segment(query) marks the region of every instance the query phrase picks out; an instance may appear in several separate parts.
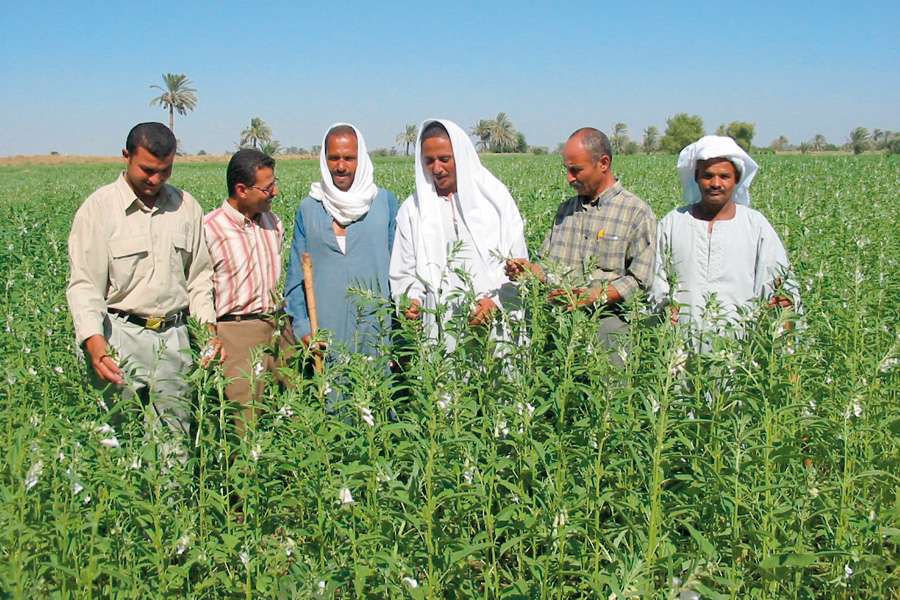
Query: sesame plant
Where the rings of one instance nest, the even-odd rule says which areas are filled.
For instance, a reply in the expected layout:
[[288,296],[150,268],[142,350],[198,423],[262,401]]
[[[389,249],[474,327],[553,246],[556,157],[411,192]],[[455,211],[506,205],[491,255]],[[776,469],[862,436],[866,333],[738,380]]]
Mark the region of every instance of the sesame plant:
[[[353,355],[330,343],[321,373],[302,347],[282,365],[280,384],[268,373],[251,374],[268,379],[259,419],[238,439],[220,367],[191,372],[194,429],[188,441],[145,429],[141,400],[110,402],[87,384],[85,362],[78,356],[64,295],[68,268],[66,242],[74,211],[91,191],[118,175],[117,164],[0,167],[2,298],[0,308],[0,437],[0,596],[17,598],[174,597],[213,598],[886,598],[900,590],[896,566],[900,527],[900,305],[899,164],[894,157],[763,156],[752,199],[783,237],[803,299],[803,312],[754,306],[745,312],[740,333],[708,339],[708,351],[699,354],[686,331],[650,314],[638,298],[627,307],[632,326],[615,353],[624,365],[617,368],[595,336],[602,311],[570,311],[545,299],[550,287],[531,279],[518,284],[525,317],[507,323],[517,342],[503,342],[454,320],[448,325],[459,344],[449,356],[415,324],[396,319],[391,344],[374,357]],[[536,251],[567,191],[558,156],[488,156],[485,164],[508,185],[525,219],[529,249]],[[624,185],[648,201],[660,217],[680,203],[673,156],[617,156],[613,166]],[[282,161],[277,165],[282,192],[273,205],[290,234],[297,204],[319,174],[317,161]],[[189,190],[209,211],[224,200],[224,164],[177,164],[171,183]],[[414,188],[410,159],[378,159],[375,179],[402,199]],[[385,299],[356,290],[372,310],[395,314]],[[203,347],[203,328],[193,327],[197,351]]]

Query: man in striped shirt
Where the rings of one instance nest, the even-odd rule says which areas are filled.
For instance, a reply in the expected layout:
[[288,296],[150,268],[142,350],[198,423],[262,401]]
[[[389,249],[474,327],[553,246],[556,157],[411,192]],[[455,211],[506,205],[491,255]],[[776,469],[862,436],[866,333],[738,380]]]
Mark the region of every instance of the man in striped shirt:
[[281,248],[284,237],[284,228],[280,220],[271,210],[272,201],[278,192],[278,181],[275,176],[275,159],[255,149],[243,149],[232,155],[227,168],[228,197],[221,206],[204,217],[203,226],[214,270],[213,279],[218,335],[222,342],[225,354],[223,361],[224,376],[231,380],[226,389],[227,398],[243,407],[235,426],[236,433],[241,436],[258,411],[255,405],[263,392],[262,375],[267,370],[274,371],[275,362],[268,350],[272,343],[276,329],[276,289],[281,273]]

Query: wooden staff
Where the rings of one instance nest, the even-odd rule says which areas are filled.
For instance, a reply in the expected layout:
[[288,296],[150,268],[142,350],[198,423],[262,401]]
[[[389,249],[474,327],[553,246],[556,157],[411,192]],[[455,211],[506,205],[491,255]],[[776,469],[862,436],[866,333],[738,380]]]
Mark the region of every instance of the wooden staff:
[[[304,252],[302,256],[302,265],[304,276],[304,286],[309,320],[310,322],[311,337],[314,338],[318,329],[316,304],[313,280],[313,268],[311,256],[308,252]],[[313,350],[314,364],[315,372],[322,373],[322,357],[317,348]]]

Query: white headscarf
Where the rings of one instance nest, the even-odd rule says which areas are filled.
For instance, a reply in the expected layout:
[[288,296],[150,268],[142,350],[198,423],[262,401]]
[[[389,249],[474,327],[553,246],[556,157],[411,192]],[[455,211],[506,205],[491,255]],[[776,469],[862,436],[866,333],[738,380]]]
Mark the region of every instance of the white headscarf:
[[[346,123],[335,123],[326,130],[320,151],[320,163],[321,181],[312,183],[310,189],[310,196],[322,202],[328,213],[343,227],[359,219],[367,213],[378,191],[373,178],[373,166],[362,134],[354,125]],[[357,153],[358,157],[357,168],[352,185],[347,191],[340,190],[334,184],[326,160],[326,145],[328,132],[339,126],[349,126],[355,132],[358,143]]]
[[524,225],[516,204],[505,185],[483,166],[469,137],[462,128],[450,121],[442,119],[426,119],[420,126],[415,152],[415,172],[416,188],[413,198],[417,206],[420,221],[414,241],[416,248],[416,271],[422,275],[433,291],[439,289],[443,274],[447,264],[447,247],[442,220],[441,201],[437,193],[430,173],[425,169],[422,158],[422,134],[429,124],[436,121],[442,124],[450,135],[456,169],[457,190],[462,219],[472,235],[478,255],[485,266],[490,266],[484,274],[492,289],[499,289],[507,280],[503,271],[503,263],[492,256],[492,252],[498,252],[504,257],[528,257],[524,242]]
[[703,137],[696,142],[685,147],[679,155],[677,165],[683,188],[683,198],[687,203],[692,204],[699,202],[701,198],[700,190],[695,178],[696,169],[698,161],[714,158],[726,158],[734,164],[740,175],[740,179],[733,192],[732,199],[736,204],[750,205],[750,197],[749,188],[758,170],[758,164],[730,137],[708,135]]

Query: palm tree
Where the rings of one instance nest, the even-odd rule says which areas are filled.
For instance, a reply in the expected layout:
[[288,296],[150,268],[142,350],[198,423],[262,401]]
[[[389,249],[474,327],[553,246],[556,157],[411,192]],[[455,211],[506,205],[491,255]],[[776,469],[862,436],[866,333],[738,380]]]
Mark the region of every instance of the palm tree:
[[643,149],[645,153],[650,153],[655,151],[658,149],[659,141],[659,132],[657,127],[651,125],[644,130]]
[[272,140],[272,132],[270,127],[259,117],[253,117],[250,122],[250,126],[242,131],[239,145],[242,147],[252,147],[258,149]]
[[823,150],[827,144],[827,140],[823,134],[816,134],[813,139],[812,143],[812,147],[813,151],[818,152]]
[[169,128],[174,132],[174,112],[176,111],[183,116],[196,107],[198,101],[195,89],[189,86],[193,83],[183,74],[166,73],[162,76],[165,86],[151,85],[151,89],[157,89],[163,92],[161,95],[151,100],[150,105],[158,105],[169,111]]
[[478,143],[480,151],[486,151],[490,143],[491,129],[494,121],[490,120],[481,119],[472,127],[471,134],[478,138]]
[[260,149],[262,152],[270,156],[274,156],[280,152],[281,152],[281,143],[276,140],[271,140],[261,145]]
[[491,149],[496,152],[504,152],[513,150],[516,146],[518,140],[516,131],[512,123],[504,112],[500,112],[494,120],[490,122],[490,135],[489,137]]
[[625,123],[619,122],[614,125],[611,143],[614,154],[620,154],[624,152],[624,149],[628,141],[627,126]]
[[418,127],[414,124],[407,124],[404,131],[397,135],[395,142],[399,144],[405,144],[405,155],[409,155],[409,146],[416,143],[418,136]]
[[869,133],[867,129],[863,127],[858,127],[851,131],[849,139],[849,144],[854,154],[860,154],[868,148],[869,137]]

